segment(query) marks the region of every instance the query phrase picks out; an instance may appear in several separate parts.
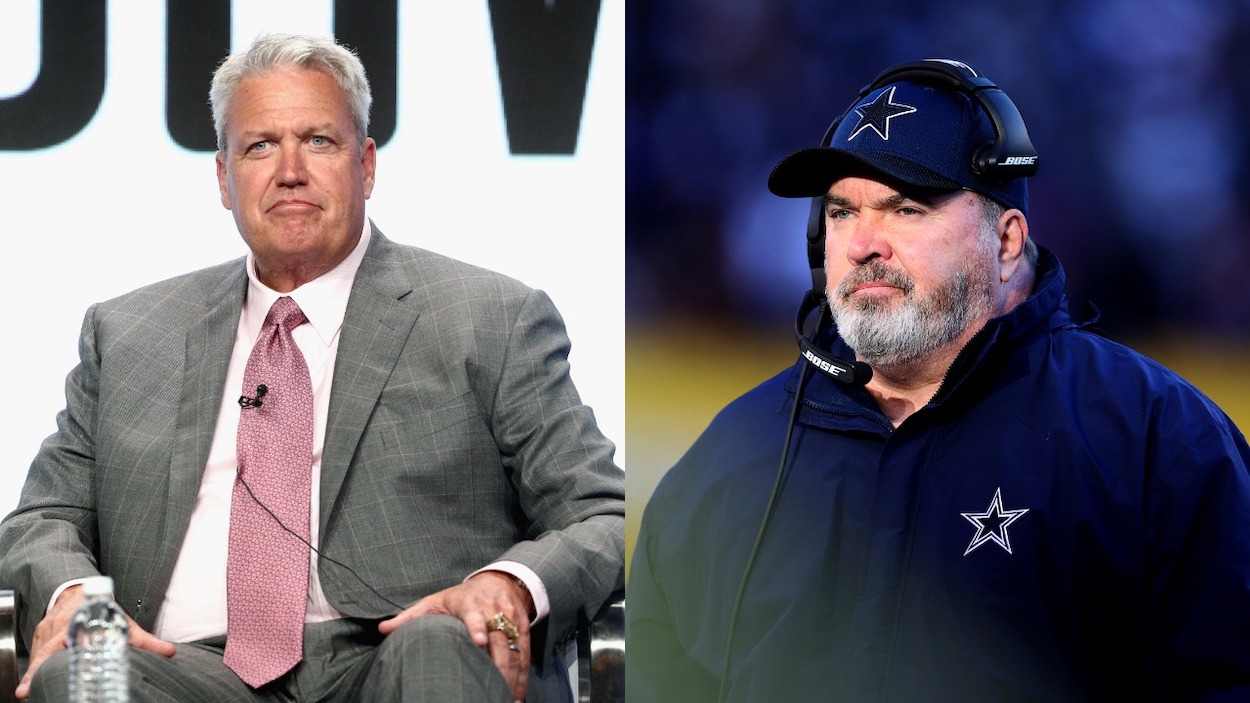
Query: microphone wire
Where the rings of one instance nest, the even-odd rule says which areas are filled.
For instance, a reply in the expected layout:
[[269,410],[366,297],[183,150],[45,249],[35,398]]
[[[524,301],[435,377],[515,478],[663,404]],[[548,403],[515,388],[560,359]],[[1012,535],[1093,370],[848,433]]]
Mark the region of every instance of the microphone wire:
[[346,570],[362,584],[385,602],[403,612],[406,607],[395,602],[386,597],[365,580],[354,570],[349,566],[321,552],[303,537],[283,523],[283,521],[255,495],[251,488],[243,477],[242,472],[236,471],[236,475],[239,481],[253,501],[272,517],[278,526],[297,539],[320,557]]
[[802,363],[800,369],[800,374],[796,390],[795,398],[788,424],[781,457],[774,482],[754,544],[750,553],[738,588],[731,615],[717,701],[723,703],[727,694],[727,688],[737,621],[748,583],[761,547],[762,542],[773,511],[776,505],[783,482],[784,472],[788,458],[802,396],[810,364]]

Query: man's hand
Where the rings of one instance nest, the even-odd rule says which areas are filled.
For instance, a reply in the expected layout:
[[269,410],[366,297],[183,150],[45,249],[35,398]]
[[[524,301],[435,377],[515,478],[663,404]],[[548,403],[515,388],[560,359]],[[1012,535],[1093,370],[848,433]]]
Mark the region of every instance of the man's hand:
[[[60,594],[51,610],[36,627],[32,644],[29,649],[30,655],[29,666],[15,692],[16,698],[25,700],[29,695],[31,680],[36,671],[49,656],[66,647],[69,624],[83,599],[81,584],[66,589]],[[159,639],[141,628],[128,615],[129,633],[128,640],[130,645],[170,657],[175,654],[175,645]]]
[[[430,595],[420,600],[396,616],[379,624],[379,631],[386,636],[410,619],[429,614],[447,614],[458,618],[464,622],[474,643],[485,648],[511,688],[514,700],[522,702],[525,698],[530,659],[530,613],[534,606],[529,592],[509,574],[496,571],[484,571],[458,585]],[[488,629],[487,622],[497,613],[502,613],[515,624],[518,632],[514,650],[505,634],[495,629]]]

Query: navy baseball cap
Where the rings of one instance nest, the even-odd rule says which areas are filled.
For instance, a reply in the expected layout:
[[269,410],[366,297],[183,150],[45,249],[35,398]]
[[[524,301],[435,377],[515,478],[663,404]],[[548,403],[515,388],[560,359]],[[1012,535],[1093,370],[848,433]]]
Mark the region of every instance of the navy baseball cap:
[[1016,208],[1027,214],[1027,180],[1024,176],[1001,180],[985,179],[974,170],[973,161],[978,149],[995,141],[995,126],[985,109],[967,93],[930,84],[904,80],[881,86],[865,94],[841,119],[826,146],[807,148],[791,154],[779,162],[768,178],[769,191],[781,197],[821,197],[837,179],[852,175],[868,176],[925,190],[970,190],[983,194],[1007,208]]

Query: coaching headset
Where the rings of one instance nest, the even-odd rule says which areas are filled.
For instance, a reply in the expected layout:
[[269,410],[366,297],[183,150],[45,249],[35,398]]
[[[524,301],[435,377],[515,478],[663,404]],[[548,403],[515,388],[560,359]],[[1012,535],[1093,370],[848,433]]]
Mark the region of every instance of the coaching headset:
[[[1017,108],[999,88],[966,63],[947,59],[928,59],[898,64],[882,72],[860,91],[858,99],[829,126],[819,146],[798,151],[783,159],[769,176],[768,189],[781,197],[810,197],[812,201],[807,224],[807,249],[813,284],[799,307],[794,332],[806,363],[802,366],[774,484],[740,582],[730,617],[718,702],[726,698],[737,621],[753,567],[779,494],[809,365],[842,383],[864,385],[872,378],[872,368],[863,362],[839,359],[819,350],[812,338],[832,320],[826,295],[825,246],[825,196],[837,173],[882,174],[919,188],[966,189],[981,193],[1007,207],[1027,212],[1027,191],[1024,178],[1037,172],[1037,156]],[[922,111],[930,128],[889,142],[891,118]],[[895,104],[895,84],[905,82],[938,89],[937,95],[911,89]],[[819,317],[811,338],[802,332],[804,321],[819,308]],[[857,135],[871,127],[881,140],[855,142]],[[972,103],[970,107],[949,99],[948,93],[965,94]],[[859,123],[840,129],[851,113],[859,115]],[[989,118],[993,130],[985,129],[977,105]]]

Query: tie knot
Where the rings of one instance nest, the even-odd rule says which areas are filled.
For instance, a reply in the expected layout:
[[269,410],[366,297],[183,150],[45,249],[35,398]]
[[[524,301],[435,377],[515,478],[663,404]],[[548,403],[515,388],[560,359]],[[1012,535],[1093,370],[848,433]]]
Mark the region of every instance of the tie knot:
[[295,301],[290,296],[282,296],[274,303],[267,316],[265,323],[290,330],[308,320]]

